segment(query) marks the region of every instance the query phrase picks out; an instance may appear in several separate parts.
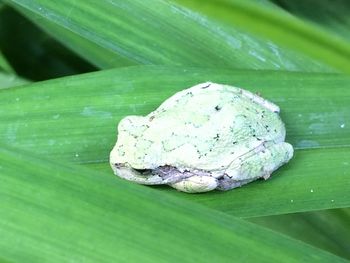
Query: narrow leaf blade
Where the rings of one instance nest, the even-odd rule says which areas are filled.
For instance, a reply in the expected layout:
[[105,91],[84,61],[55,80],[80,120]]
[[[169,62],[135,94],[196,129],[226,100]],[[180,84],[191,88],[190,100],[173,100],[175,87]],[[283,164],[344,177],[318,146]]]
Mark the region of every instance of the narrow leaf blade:
[[[270,41],[266,41],[246,32],[217,23],[197,13],[169,1],[147,1],[137,0],[99,1],[92,3],[88,1],[79,1],[72,4],[70,0],[62,0],[58,2],[53,2],[49,0],[9,0],[10,4],[15,7],[19,6],[21,10],[25,9],[24,13],[38,23],[45,27],[47,20],[50,25],[54,24],[78,35],[81,39],[92,42],[93,45],[83,44],[83,48],[86,52],[86,56],[93,64],[95,60],[100,65],[120,65],[119,61],[122,56],[125,60],[139,64],[172,65],[198,66],[203,67],[240,68],[318,71],[330,71],[331,68],[320,63],[313,61],[306,56],[282,49]],[[58,29],[57,36],[63,41],[69,40],[70,36],[64,34],[63,30]],[[109,54],[114,53],[119,55],[115,57],[102,55],[104,49]],[[66,43],[70,46],[75,45],[75,49],[81,47],[73,43]],[[38,14],[43,20],[38,20]],[[55,29],[49,25],[48,29]],[[102,51],[96,51],[99,47]]]
[[320,28],[304,22],[279,10],[275,8],[267,8],[262,5],[240,0],[221,0],[217,1],[207,0],[189,0],[191,1],[175,0],[178,2],[195,10],[200,11],[210,17],[223,22],[234,27],[239,27],[250,32],[257,34],[284,46],[300,52],[314,58],[343,72],[350,73],[350,47],[349,43],[336,35],[320,29]]

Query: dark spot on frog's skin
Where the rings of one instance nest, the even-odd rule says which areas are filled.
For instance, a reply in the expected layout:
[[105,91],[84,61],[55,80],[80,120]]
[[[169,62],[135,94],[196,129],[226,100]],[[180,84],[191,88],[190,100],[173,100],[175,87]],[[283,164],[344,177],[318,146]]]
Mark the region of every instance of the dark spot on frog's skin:
[[187,92],[186,95],[188,95],[192,97],[193,97],[193,93],[191,92]]
[[237,141],[233,141],[232,144],[237,144]]
[[247,118],[247,116],[245,115],[241,115],[245,118]]
[[155,117],[156,116],[150,116],[149,121],[151,122]]
[[212,84],[209,84],[200,88],[204,89],[208,88],[208,87]]
[[274,129],[274,132],[277,133],[277,131],[278,130]]
[[218,141],[220,137],[219,134],[215,134],[217,135],[213,138],[217,141]]
[[257,137],[256,139],[259,141],[263,140],[262,139]]
[[218,111],[222,110],[221,109],[221,108],[218,104],[216,107],[215,105],[215,110]]

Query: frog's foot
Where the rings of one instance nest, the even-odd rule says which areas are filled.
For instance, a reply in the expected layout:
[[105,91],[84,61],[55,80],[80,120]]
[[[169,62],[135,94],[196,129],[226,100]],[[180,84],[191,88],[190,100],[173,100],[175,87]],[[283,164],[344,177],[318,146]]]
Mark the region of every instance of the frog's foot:
[[265,143],[259,147],[246,154],[240,158],[234,160],[228,168],[225,173],[225,175],[218,180],[219,185],[217,189],[222,190],[229,190],[233,188],[238,187],[260,178],[268,179],[271,173],[276,170],[281,166],[286,163],[292,158],[293,154],[293,150],[292,146],[288,143],[284,142],[276,143]]
[[217,188],[218,184],[218,180],[216,178],[209,176],[195,175],[188,178],[186,178],[178,182],[169,185],[177,190],[189,193],[194,193],[207,192]]

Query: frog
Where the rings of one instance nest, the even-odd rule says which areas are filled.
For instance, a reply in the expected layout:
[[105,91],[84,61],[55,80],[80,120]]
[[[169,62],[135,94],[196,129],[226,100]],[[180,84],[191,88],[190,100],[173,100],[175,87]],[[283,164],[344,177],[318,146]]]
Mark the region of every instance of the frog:
[[261,178],[267,180],[272,173],[291,159],[294,151],[292,145],[285,141],[286,133],[285,126],[279,115],[280,109],[276,104],[250,91],[230,85],[211,82],[204,82],[178,92],[167,99],[156,109],[145,116],[129,115],[119,121],[117,141],[110,154],[110,165],[116,175],[133,183],[148,185],[168,185],[180,191],[188,193],[201,193],[216,190],[227,191],[247,184]]

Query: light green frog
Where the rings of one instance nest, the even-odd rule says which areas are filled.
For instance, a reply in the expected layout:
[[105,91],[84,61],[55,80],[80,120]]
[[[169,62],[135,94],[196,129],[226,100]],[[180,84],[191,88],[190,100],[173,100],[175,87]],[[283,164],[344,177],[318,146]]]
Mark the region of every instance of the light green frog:
[[268,179],[271,173],[290,160],[293,155],[293,148],[290,144],[285,142],[285,127],[279,116],[279,107],[257,95],[243,89],[230,86],[208,82],[193,86],[177,93],[162,103],[159,108],[144,117],[140,116],[127,116],[120,121],[118,128],[118,140],[110,155],[110,164],[116,175],[133,182],[151,185],[166,184],[179,190],[190,193],[205,192],[216,189],[221,190],[228,190],[248,183],[260,178]]

